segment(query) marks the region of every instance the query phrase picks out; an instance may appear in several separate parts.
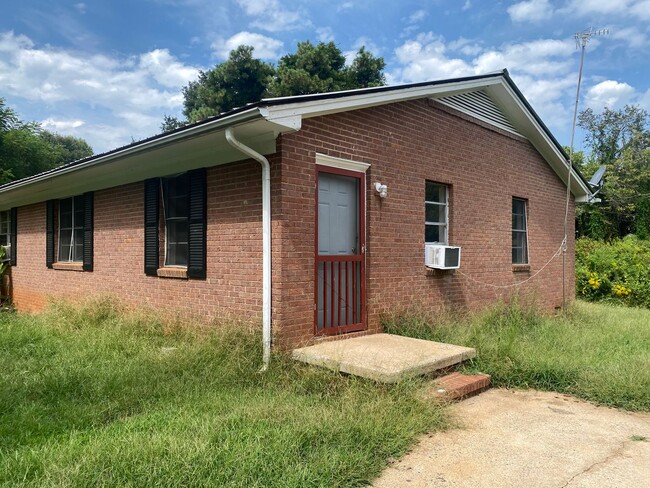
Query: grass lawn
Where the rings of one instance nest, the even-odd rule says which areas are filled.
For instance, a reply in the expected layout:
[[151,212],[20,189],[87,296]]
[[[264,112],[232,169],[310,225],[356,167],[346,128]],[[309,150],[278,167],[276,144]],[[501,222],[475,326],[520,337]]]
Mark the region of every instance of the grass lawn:
[[[402,455],[420,434],[445,428],[449,424],[443,409],[421,399],[421,380],[387,386],[294,363],[282,354],[275,354],[269,372],[259,373],[261,355],[260,336],[245,324],[222,323],[209,328],[193,324],[163,323],[151,316],[126,313],[106,299],[75,307],[60,303],[38,316],[0,313],[0,486],[356,486],[368,483],[386,466],[388,458]],[[566,318],[551,318],[516,307],[498,307],[484,314],[462,317],[441,314],[434,319],[411,313],[385,319],[390,332],[477,347],[480,356],[465,368],[490,373],[496,386],[527,387],[570,393],[595,402],[635,410],[650,411],[650,311],[577,302]]]
[[631,410],[650,411],[650,310],[589,303],[576,301],[567,317],[543,317],[537,313],[516,307],[498,307],[486,313],[462,318],[442,314],[434,320],[417,313],[411,313],[385,318],[386,331],[415,337],[470,346],[477,349],[479,357],[464,367],[469,371],[479,371],[491,374],[494,386],[541,389],[568,393],[597,403]]
[[404,453],[421,433],[445,427],[444,410],[418,398],[419,383],[415,381],[389,387],[296,364],[282,355],[275,355],[269,372],[258,374],[261,356],[260,337],[245,326],[216,325],[208,330],[161,323],[153,317],[125,314],[107,300],[76,308],[61,304],[39,316],[0,314],[0,486],[320,486],[352,486],[364,484],[380,473],[389,458]]

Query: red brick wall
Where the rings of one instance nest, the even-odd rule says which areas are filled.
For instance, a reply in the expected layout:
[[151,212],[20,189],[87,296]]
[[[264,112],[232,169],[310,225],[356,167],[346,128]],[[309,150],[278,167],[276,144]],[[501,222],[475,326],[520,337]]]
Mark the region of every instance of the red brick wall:
[[[540,269],[558,249],[562,240],[566,188],[560,179],[527,141],[426,101],[417,100],[305,120],[300,132],[282,137],[281,200],[275,215],[283,221],[282,243],[281,296],[276,317],[281,325],[281,339],[289,343],[304,343],[313,340],[315,153],[370,163],[366,185],[367,229],[367,295],[369,332],[379,331],[382,312],[413,307],[433,311],[446,307],[478,308],[516,293],[549,309],[560,305],[562,300],[561,259],[557,258],[541,273],[523,287],[498,289],[476,283],[455,271],[428,271],[424,266],[424,203],[425,179],[450,184],[450,244],[462,247],[461,271],[475,280],[497,285],[505,285],[524,280]],[[511,262],[511,208],[513,196],[528,199],[529,251],[530,271],[514,271]],[[573,241],[571,237],[567,262],[569,295],[573,297]],[[376,181],[388,185],[388,198],[379,199],[373,188]],[[571,204],[569,236],[573,236],[573,204]]]
[[[561,303],[561,259],[554,260],[541,274],[520,289],[500,290],[477,284],[457,272],[427,271],[424,265],[424,195],[426,179],[450,184],[450,244],[463,246],[461,271],[476,280],[501,285],[523,280],[541,268],[559,247],[563,232],[565,186],[527,141],[420,100],[305,120],[301,131],[278,139],[278,153],[271,158],[273,234],[273,322],[280,346],[289,347],[313,341],[315,178],[315,152],[370,163],[366,184],[368,333],[379,331],[382,312],[416,306],[433,312],[443,306],[477,308],[516,292],[551,309]],[[145,276],[143,270],[143,183],[137,183],[95,193],[94,271],[89,273],[45,268],[45,202],[18,209],[18,265],[12,271],[13,299],[20,310],[39,310],[50,296],[83,296],[93,293],[113,293],[134,304],[143,304],[173,313],[194,314],[209,318],[226,311],[254,318],[261,317],[262,284],[261,239],[261,169],[254,161],[208,169],[208,213],[207,280],[184,280]],[[530,272],[514,272],[511,263],[511,197],[528,198]],[[569,295],[573,295],[573,238],[570,242],[567,262]],[[380,200],[372,189],[376,180],[388,185],[388,199]],[[573,209],[571,205],[569,235],[573,237]]]
[[207,280],[190,280],[145,276],[144,271],[143,182],[95,192],[94,209],[94,272],[87,272],[47,269],[45,265],[45,202],[18,209],[18,265],[12,269],[13,299],[19,310],[40,310],[51,296],[75,297],[85,296],[91,293],[112,293],[133,304],[150,306],[156,309],[212,317],[224,311],[234,312],[249,317],[261,317],[262,286],[261,237],[261,171],[258,162],[246,162],[208,169],[207,219]]

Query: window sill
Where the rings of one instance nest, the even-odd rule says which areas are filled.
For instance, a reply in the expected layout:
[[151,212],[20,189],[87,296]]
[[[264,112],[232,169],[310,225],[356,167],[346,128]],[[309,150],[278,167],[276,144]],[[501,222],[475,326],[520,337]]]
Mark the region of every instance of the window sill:
[[72,271],[83,272],[83,262],[52,262],[52,268],[56,270],[61,270]]
[[158,268],[157,272],[157,276],[162,278],[183,279],[188,279],[187,271],[187,267],[164,267],[162,268]]
[[513,264],[512,267],[512,271],[515,272],[528,272],[531,270],[531,266],[528,264]]

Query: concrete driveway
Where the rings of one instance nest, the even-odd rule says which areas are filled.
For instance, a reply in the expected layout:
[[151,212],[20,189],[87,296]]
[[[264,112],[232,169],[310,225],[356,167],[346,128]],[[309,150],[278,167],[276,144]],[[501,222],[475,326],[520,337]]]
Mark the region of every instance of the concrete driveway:
[[388,468],[374,484],[376,488],[413,487],[554,487],[650,487],[650,415],[626,412],[604,407],[598,407],[570,396],[546,392],[493,389],[452,406],[461,428],[425,436],[411,452]]

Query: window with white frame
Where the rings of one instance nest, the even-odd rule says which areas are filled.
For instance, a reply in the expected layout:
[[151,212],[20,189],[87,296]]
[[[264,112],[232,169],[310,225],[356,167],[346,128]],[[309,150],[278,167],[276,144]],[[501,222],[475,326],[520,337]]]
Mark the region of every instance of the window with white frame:
[[426,181],[425,198],[425,243],[448,244],[448,185]]
[[58,262],[83,262],[83,256],[84,218],[84,200],[82,195],[59,200],[59,207],[58,258]]
[[11,210],[6,210],[4,211],[0,211],[0,246],[4,246],[6,251],[5,255],[5,259],[10,259],[11,255]]
[[528,251],[527,228],[527,201],[519,198],[512,198],[512,264],[528,264]]
[[186,172],[185,174],[171,178],[165,178],[162,180],[163,202],[163,207],[165,226],[165,266],[173,266],[186,267],[188,263],[189,205],[189,176]]

